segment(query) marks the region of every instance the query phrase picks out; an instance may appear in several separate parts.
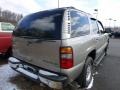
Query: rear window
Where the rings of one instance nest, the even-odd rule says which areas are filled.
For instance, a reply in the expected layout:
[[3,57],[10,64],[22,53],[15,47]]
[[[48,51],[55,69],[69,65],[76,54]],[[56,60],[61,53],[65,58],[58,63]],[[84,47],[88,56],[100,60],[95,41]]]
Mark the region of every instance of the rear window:
[[16,27],[10,23],[6,23],[2,22],[1,25],[2,32],[3,31],[14,31],[12,30]]
[[50,11],[45,11],[32,14],[22,19],[16,28],[13,34],[13,35],[18,36],[25,36],[41,39],[53,39],[58,40],[56,39],[61,39],[61,35],[62,21],[64,10],[52,10]]

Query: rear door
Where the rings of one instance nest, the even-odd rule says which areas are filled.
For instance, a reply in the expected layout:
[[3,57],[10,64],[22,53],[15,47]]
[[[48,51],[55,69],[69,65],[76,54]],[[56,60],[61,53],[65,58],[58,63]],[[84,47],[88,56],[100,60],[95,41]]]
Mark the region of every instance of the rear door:
[[14,34],[14,37],[13,56],[21,60],[25,60],[24,61],[40,67],[46,69],[53,71],[59,72],[60,71],[59,50],[61,43],[61,36],[62,22],[64,10],[54,10],[52,11],[45,11],[32,14],[24,18],[23,19],[19,24],[13,34]]
[[91,19],[91,23],[92,31],[94,39],[94,43],[96,47],[96,58],[99,58],[102,53],[101,47],[103,46],[103,37],[102,37],[100,32],[99,29],[98,25],[97,24],[97,20],[92,18]]
[[101,22],[99,21],[98,20],[98,25],[100,33],[102,39],[101,40],[102,45],[101,48],[101,52],[103,53],[105,49],[108,44],[108,34],[103,32],[105,32],[105,31],[103,26]]

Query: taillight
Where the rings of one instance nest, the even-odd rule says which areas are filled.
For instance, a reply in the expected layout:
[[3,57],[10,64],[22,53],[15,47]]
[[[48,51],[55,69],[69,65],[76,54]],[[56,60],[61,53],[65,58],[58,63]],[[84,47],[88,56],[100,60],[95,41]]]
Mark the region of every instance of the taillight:
[[60,47],[60,68],[67,69],[74,67],[73,66],[73,51],[71,47]]

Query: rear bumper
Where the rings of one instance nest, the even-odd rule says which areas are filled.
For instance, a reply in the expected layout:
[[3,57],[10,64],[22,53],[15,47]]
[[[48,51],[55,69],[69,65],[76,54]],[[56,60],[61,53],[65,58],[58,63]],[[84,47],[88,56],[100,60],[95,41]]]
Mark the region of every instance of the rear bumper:
[[66,79],[68,79],[67,76],[56,74],[58,73],[53,73],[49,71],[44,70],[40,68],[37,68],[33,66],[28,65],[30,64],[24,63],[21,61],[13,57],[10,57],[9,59],[9,63],[10,67],[14,69],[15,71],[19,72],[28,77],[38,82],[44,83],[46,85],[52,88],[59,89],[63,88],[67,83],[68,80]]

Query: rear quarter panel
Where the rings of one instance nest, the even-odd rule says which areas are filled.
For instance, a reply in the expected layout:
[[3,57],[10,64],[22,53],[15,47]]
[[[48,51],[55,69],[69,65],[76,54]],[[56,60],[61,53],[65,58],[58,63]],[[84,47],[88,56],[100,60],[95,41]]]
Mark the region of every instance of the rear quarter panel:
[[82,71],[84,64],[88,54],[89,54],[89,52],[95,48],[95,46],[92,36],[88,35],[87,36],[83,36],[69,39],[63,40],[62,43],[63,46],[71,46],[73,49],[73,53],[74,63],[74,67],[69,69],[61,69],[61,72],[66,74],[67,75],[68,75],[70,81],[72,81],[79,76]]

